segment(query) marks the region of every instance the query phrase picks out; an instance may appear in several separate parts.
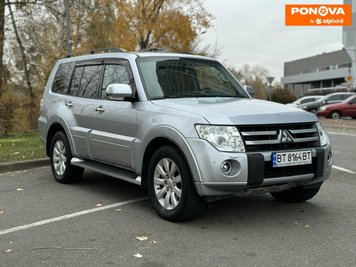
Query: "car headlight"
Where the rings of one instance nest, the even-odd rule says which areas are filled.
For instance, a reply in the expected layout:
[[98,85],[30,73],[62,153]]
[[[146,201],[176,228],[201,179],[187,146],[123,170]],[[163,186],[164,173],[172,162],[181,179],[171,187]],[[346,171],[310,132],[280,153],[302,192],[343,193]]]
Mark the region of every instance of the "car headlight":
[[196,125],[195,127],[200,138],[204,139],[211,143],[215,148],[221,151],[228,152],[245,152],[244,144],[240,134],[236,127],[232,126],[225,126],[203,125]]
[[327,107],[325,106],[323,106],[318,109],[321,111],[323,111],[327,109]]
[[319,122],[317,124],[316,122],[316,127],[317,125],[320,141],[320,145],[322,146],[326,146],[324,145],[330,144],[330,142],[329,137],[328,137],[326,132],[323,128]]

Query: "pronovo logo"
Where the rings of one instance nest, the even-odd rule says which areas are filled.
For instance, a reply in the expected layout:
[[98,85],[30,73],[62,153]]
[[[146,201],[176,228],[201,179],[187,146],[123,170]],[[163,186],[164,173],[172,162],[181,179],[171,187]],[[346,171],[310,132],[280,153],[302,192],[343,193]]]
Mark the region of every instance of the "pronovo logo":
[[285,25],[288,26],[352,26],[352,5],[348,4],[323,4],[319,5],[313,4],[287,4],[285,7]]

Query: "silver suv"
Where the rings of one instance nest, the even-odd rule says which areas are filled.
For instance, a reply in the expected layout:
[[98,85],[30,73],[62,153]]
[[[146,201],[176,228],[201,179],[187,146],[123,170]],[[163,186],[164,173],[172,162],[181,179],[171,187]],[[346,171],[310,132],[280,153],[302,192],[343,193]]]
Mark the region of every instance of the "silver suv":
[[278,201],[301,202],[312,198],[319,190],[323,182],[330,174],[332,162],[330,141],[315,115],[295,108],[270,102],[252,99],[238,81],[218,62],[212,59],[196,55],[153,52],[126,52],[118,50],[106,53],[96,53],[62,59],[56,63],[45,87],[39,120],[39,131],[49,157],[54,178],[61,183],[71,183],[81,179],[84,169],[89,169],[136,184],[147,190],[153,206],[160,216],[171,221],[190,220],[204,209],[206,202],[239,194],[260,193],[270,192]]

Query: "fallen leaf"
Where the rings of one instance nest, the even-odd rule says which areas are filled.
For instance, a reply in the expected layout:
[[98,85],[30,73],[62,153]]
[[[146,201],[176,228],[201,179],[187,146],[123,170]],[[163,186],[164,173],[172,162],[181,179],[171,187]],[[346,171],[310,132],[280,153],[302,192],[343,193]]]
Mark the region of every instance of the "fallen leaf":
[[19,152],[14,152],[13,155],[17,155],[21,153]]
[[139,236],[135,238],[140,241],[144,241],[148,239],[148,237],[144,236]]
[[95,206],[98,207],[102,207],[104,205],[99,203]]
[[4,251],[7,253],[13,252],[12,251],[12,249],[9,249]]
[[21,188],[17,188],[17,191],[23,191],[25,190]]
[[116,209],[116,211],[122,211],[122,209],[118,208],[120,209]]
[[137,258],[142,258],[143,256],[141,254],[137,253],[137,254],[133,256]]
[[0,214],[4,214],[4,211],[2,210],[0,210]]
[[155,244],[158,243],[154,240],[153,240],[149,243],[151,244]]
[[303,227],[308,228],[310,227],[310,226],[308,224]]

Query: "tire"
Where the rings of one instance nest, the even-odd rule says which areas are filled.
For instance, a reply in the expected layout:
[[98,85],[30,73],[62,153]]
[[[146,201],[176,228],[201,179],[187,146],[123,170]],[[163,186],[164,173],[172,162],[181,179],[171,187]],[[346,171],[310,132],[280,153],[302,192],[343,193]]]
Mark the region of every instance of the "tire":
[[352,119],[356,119],[356,116],[353,116]]
[[183,156],[179,150],[172,146],[163,146],[155,151],[149,163],[148,172],[148,193],[153,206],[159,216],[166,220],[175,222],[191,220],[200,214],[204,209],[206,205],[205,201],[199,196],[195,190],[189,168]]
[[330,118],[335,119],[340,119],[341,117],[341,113],[338,111],[332,111],[330,114]]
[[64,132],[60,131],[55,134],[52,139],[50,150],[50,162],[53,176],[57,182],[66,184],[68,183],[72,183],[80,181],[83,175],[84,170],[83,168],[71,165],[71,160],[73,156],[72,156],[69,143],[67,138]]
[[271,193],[272,196],[277,200],[285,202],[294,203],[300,203],[308,200],[312,198],[317,194],[321,187],[321,183],[320,185],[311,188],[307,188],[299,187],[289,189],[284,191]]

